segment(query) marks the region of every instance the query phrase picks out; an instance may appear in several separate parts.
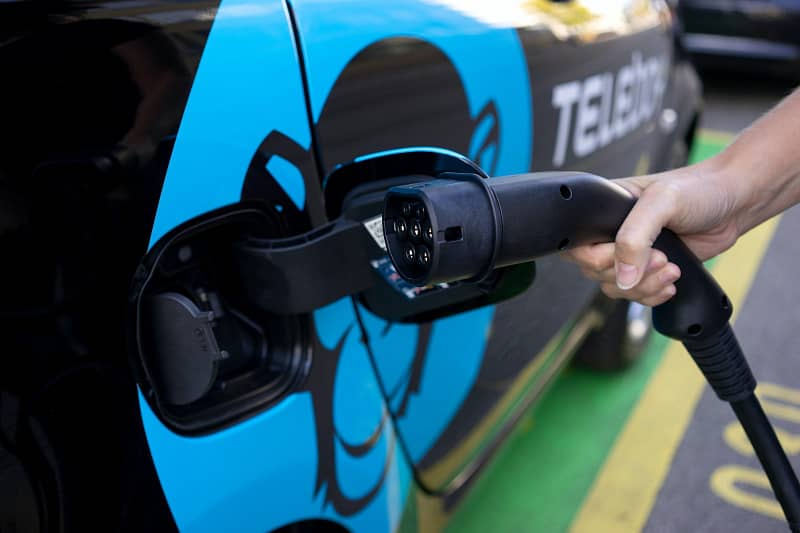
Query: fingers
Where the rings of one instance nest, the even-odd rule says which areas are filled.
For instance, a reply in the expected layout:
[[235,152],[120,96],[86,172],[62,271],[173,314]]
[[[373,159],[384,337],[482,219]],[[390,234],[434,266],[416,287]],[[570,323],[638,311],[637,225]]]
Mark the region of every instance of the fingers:
[[637,301],[646,305],[657,305],[665,301],[675,294],[674,289],[674,284],[680,277],[680,268],[673,263],[655,264],[651,261],[647,271],[640,282],[633,289],[622,290],[617,286],[613,269],[604,272],[600,278],[602,288],[605,294],[612,298],[622,298]]
[[607,284],[603,282],[600,289],[608,296],[617,299],[629,299],[650,307],[654,307],[667,301],[674,296],[676,292],[676,288],[674,284],[670,284],[664,288],[657,294],[640,297],[634,297],[630,292],[630,290],[626,291],[619,289],[616,283]]
[[[661,271],[668,263],[667,258],[663,252],[655,250],[652,253],[643,277],[637,287],[638,288],[644,284],[646,280]],[[616,274],[613,265],[613,260],[611,260],[608,267],[600,271],[589,269],[582,265],[581,268],[583,275],[587,278],[605,283],[616,283]],[[646,289],[645,292],[653,292]],[[672,267],[677,268],[674,264]]]
[[662,229],[677,211],[679,191],[677,187],[670,184],[655,184],[645,189],[617,233],[614,260],[616,283],[621,290],[628,290],[636,286],[643,279],[652,251],[652,244]]
[[630,212],[617,233],[615,243],[608,243],[577,247],[564,254],[566,258],[579,264],[589,278],[608,282],[606,270],[613,267],[615,283],[622,290],[630,290],[640,282],[648,271],[649,267],[648,263],[655,257],[652,245],[664,226],[674,217],[678,209],[679,188],[671,183],[655,183],[642,190],[634,183],[619,179],[618,183],[623,184],[628,188],[641,190],[641,196]]
[[[580,246],[566,251],[562,253],[562,257],[568,260],[576,263],[586,272],[596,273],[598,277],[600,273],[613,268],[614,264],[614,243],[602,243],[592,245]],[[592,279],[598,280],[601,278],[586,275]]]
[[681,274],[677,265],[671,264],[663,253],[652,248],[653,243],[663,228],[674,219],[679,211],[680,187],[672,183],[652,183],[642,184],[625,182],[626,187],[641,195],[617,233],[615,242],[577,247],[563,254],[565,258],[578,264],[586,277],[600,282],[603,292],[610,297],[634,300],[649,306],[659,305],[674,296],[676,289],[674,284]]
[[[658,296],[668,287],[677,281],[681,277],[681,272],[677,265],[670,263],[651,270],[647,272],[639,283],[632,289],[622,290],[618,286],[612,297],[623,298],[644,302],[644,300]],[[613,278],[610,280],[601,280],[604,284],[616,286]]]
[[651,268],[634,288],[625,290],[620,289],[611,275],[607,275],[607,279],[602,282],[601,288],[606,295],[612,298],[622,298],[637,301],[645,305],[654,306],[663,303],[676,294],[675,282],[680,278],[680,268],[671,262],[659,267]]
[[[584,275],[590,279],[603,282],[614,282],[616,278],[614,267],[615,243],[603,243],[577,247],[562,253],[563,258],[579,265]],[[651,250],[649,258],[649,263],[645,270],[647,271],[664,266],[667,262],[666,254],[658,250]]]
[[640,281],[633,289],[621,290],[616,283],[616,271],[614,267],[614,245],[610,243],[575,248],[563,254],[565,258],[576,263],[580,266],[584,276],[590,279],[601,282],[601,287],[604,293],[612,298],[622,298],[637,301],[645,305],[654,306],[665,302],[675,294],[675,288],[674,283],[680,278],[680,270],[678,266],[669,262],[665,254],[658,250],[652,250],[644,273]]

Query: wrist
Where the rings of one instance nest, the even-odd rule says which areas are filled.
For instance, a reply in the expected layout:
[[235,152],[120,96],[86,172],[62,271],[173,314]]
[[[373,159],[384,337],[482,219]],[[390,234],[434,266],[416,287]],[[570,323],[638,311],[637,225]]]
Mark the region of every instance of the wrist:
[[726,227],[727,231],[735,233],[735,239],[745,232],[750,208],[752,192],[747,183],[740,180],[735,166],[723,152],[712,157],[679,170],[684,176],[678,176],[694,184],[688,187],[696,198],[687,198],[687,209],[696,211],[698,218],[706,229]]
[[781,176],[768,175],[752,158],[741,154],[735,143],[722,152],[704,162],[706,175],[727,200],[728,216],[736,229],[737,238],[780,211],[774,204],[788,180]]

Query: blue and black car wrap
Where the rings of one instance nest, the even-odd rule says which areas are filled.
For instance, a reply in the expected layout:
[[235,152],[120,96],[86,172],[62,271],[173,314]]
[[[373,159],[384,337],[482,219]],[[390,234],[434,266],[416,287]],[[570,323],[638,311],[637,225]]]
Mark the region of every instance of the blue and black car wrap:
[[[340,0],[226,0],[210,2],[0,2],[0,53],[3,156],[0,160],[0,225],[3,351],[0,362],[0,526],[22,531],[82,531],[92,528],[127,531],[417,531],[447,516],[522,414],[592,330],[597,287],[563,264],[548,260],[499,274],[479,287],[442,285],[421,290],[400,281],[381,245],[378,196],[410,168],[467,165],[464,155],[492,176],[547,169],[586,170],[613,177],[660,170],[684,161],[700,109],[700,86],[690,64],[674,54],[673,19],[663,2],[631,2],[624,16],[594,2],[550,3]],[[318,255],[253,255],[253,242],[297,246],[331,230],[343,213],[370,231],[363,277],[346,276],[352,259],[336,246]],[[331,288],[343,278],[352,290]]]

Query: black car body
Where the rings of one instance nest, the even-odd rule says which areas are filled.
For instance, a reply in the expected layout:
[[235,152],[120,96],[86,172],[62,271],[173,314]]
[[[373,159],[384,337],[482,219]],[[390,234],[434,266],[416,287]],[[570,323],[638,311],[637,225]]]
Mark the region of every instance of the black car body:
[[[220,2],[0,2],[0,96],[3,156],[0,160],[0,330],[4,340],[0,362],[0,526],[20,531],[163,531],[269,531],[292,527],[331,531],[413,531],[425,526],[431,509],[417,508],[418,494],[431,494],[438,512],[448,513],[521,415],[603,318],[594,303],[598,287],[555,259],[518,271],[480,287],[436,287],[444,305],[417,314],[392,315],[420,294],[397,285],[389,292],[371,292],[362,280],[348,280],[336,247],[308,262],[262,254],[253,268],[253,242],[300,250],[328,230],[344,211],[368,228],[379,214],[381,190],[401,177],[375,161],[441,160],[465,154],[493,175],[553,169],[592,171],[610,178],[663,169],[684,161],[700,114],[700,84],[690,63],[675,51],[674,18],[664,3],[632,0],[612,9],[595,3],[403,1],[224,0]],[[319,296],[344,280],[362,288],[331,303]],[[397,281],[383,257],[371,265],[383,282]]]

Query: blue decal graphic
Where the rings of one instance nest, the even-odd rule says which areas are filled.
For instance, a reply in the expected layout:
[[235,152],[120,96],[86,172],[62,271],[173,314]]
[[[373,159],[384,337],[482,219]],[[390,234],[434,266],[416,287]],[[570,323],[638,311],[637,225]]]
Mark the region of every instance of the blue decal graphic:
[[[376,361],[383,383],[390,395],[391,407],[397,418],[398,429],[412,458],[417,461],[433,444],[441,431],[442,421],[448,422],[455,414],[474,383],[484,352],[494,308],[488,306],[422,326],[388,323],[363,309],[362,314],[365,328],[370,332],[370,343],[374,353],[379,354]],[[417,344],[422,349],[415,351]],[[424,368],[414,367],[423,364]],[[396,368],[403,364],[405,368]]]
[[244,178],[254,153],[270,130],[278,130],[306,148],[311,145],[301,79],[293,42],[282,3],[276,0],[261,2],[242,0],[224,0],[220,6],[205,47],[180,127],[168,169],[151,235],[151,244],[176,225],[210,210],[239,201]]
[[[533,130],[528,72],[523,50],[515,29],[495,27],[431,1],[405,0],[390,3],[365,0],[326,2],[311,0],[294,0],[293,4],[303,45],[313,118],[318,123],[340,74],[361,51],[374,43],[394,37],[419,39],[443,52],[457,72],[466,95],[473,128],[466,154],[493,176],[529,171]],[[418,463],[438,440],[470,391],[480,370],[495,308],[490,306],[467,313],[440,320],[429,326],[390,324],[362,309],[364,324],[381,381],[397,423],[399,433],[412,462]]]
[[297,208],[302,211],[305,202],[305,186],[303,177],[298,168],[279,156],[273,156],[267,164],[266,168],[276,179]]
[[293,4],[303,42],[313,118],[318,121],[332,87],[349,62],[363,49],[375,42],[393,37],[408,37],[421,39],[437,47],[446,54],[460,75],[469,101],[471,115],[476,118],[490,102],[495,102],[497,115],[502,119],[499,135],[503,140],[496,168],[497,175],[526,171],[531,167],[532,113],[527,67],[522,47],[515,29],[495,27],[431,1],[403,0],[389,3],[372,0],[356,0],[329,2],[310,0],[295,0]]
[[[423,326],[391,324],[362,311],[364,324],[390,404],[385,403],[372,369],[351,299],[347,298],[313,313],[315,351],[311,373],[303,390],[245,421],[207,435],[187,437],[172,432],[159,421],[144,398],[140,396],[143,424],[163,488],[180,531],[266,531],[303,519],[328,518],[355,532],[396,531],[412,486],[410,466],[396,448],[397,435],[387,411],[393,411],[412,460],[417,461],[433,445],[467,395],[479,370],[493,314],[491,306]],[[201,60],[173,150],[151,236],[151,245],[180,222],[247,197],[267,199],[298,229],[316,223],[314,211],[323,209],[318,190],[312,189],[311,139],[296,48],[282,1],[222,0]],[[349,61],[369,44],[395,36],[423,39],[445,53],[458,72],[467,97],[474,131],[467,154],[497,175],[529,169],[532,123],[527,73],[521,47],[514,29],[495,28],[433,2],[409,0],[388,3],[362,0],[327,2],[299,0],[293,3],[306,57],[312,119],[317,122],[332,86]]]
[[497,154],[500,142],[499,125],[499,120],[496,108],[493,102],[489,102],[478,115],[475,120],[475,127],[470,144],[469,153],[472,160],[474,161],[490,175],[496,175],[497,162]]
[[[396,437],[356,324],[349,298],[317,313],[318,334],[324,344],[316,349],[321,361],[343,362],[332,367],[315,364],[305,390],[291,395],[277,405],[238,424],[204,436],[177,435],[160,421],[140,394],[142,418],[152,456],[170,508],[181,532],[251,531],[262,532],[305,519],[327,518],[355,532],[393,531],[399,522],[411,487],[410,467],[395,450]],[[223,0],[207,41],[172,154],[151,236],[152,244],[176,225],[210,210],[249,197],[271,198],[295,227],[307,227],[311,195],[297,180],[317,179],[310,164],[310,134],[296,52],[283,4],[277,1]],[[362,418],[346,417],[343,390],[359,397]]]
[[[341,516],[350,516],[360,512],[384,489],[386,479],[394,469],[395,440],[385,405],[382,401],[380,389],[374,379],[365,380],[364,376],[373,376],[369,360],[364,351],[363,339],[355,324],[353,305],[349,299],[343,299],[315,312],[315,321],[320,325],[317,329],[319,343],[315,348],[315,364],[307,386],[312,392],[317,429],[318,467],[316,492],[323,491],[325,504],[330,503]],[[358,476],[341,476],[341,472],[359,472]],[[338,336],[335,346],[331,345]]]
[[311,152],[280,131],[272,130],[264,139],[255,151],[241,188],[241,200],[259,199],[269,201],[275,210],[281,213],[285,228],[293,234],[301,233],[310,229],[312,224],[312,217],[319,222],[322,208],[319,193],[318,179]]

